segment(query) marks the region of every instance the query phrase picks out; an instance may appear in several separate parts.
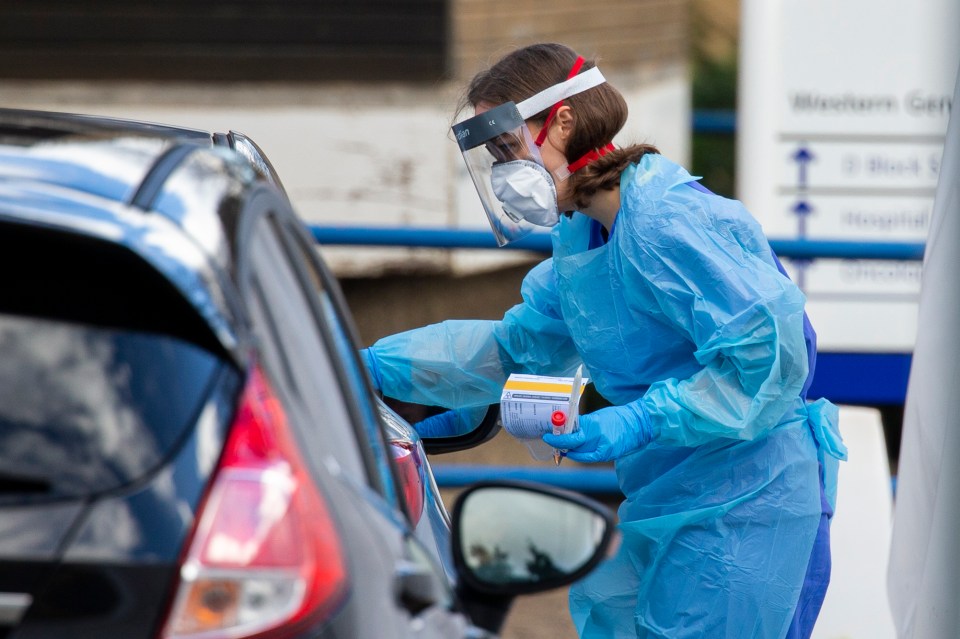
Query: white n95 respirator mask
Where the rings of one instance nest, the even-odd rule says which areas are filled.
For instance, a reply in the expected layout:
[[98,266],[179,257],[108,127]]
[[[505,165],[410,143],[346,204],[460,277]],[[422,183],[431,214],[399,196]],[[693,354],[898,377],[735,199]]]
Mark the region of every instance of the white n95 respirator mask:
[[[555,180],[542,161],[537,143],[533,140],[525,120],[548,109],[567,98],[605,82],[601,73],[595,67],[549,88],[518,104],[507,102],[454,125],[452,129],[489,222],[499,245],[503,246],[523,237],[538,227],[552,227],[560,220]],[[564,179],[570,172],[565,172],[557,178]]]
[[501,203],[505,213],[516,223],[525,221],[537,226],[552,227],[559,221],[559,213],[556,188],[551,175],[543,166],[532,161],[524,160],[517,160],[492,165],[491,183],[494,194]]

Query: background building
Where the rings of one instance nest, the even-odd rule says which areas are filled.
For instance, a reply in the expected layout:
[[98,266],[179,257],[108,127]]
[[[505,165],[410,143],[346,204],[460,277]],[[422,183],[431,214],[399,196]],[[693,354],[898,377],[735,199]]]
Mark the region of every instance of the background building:
[[[0,106],[119,116],[217,131],[240,130],[256,140],[273,162],[298,212],[308,223],[359,226],[413,226],[488,229],[456,145],[448,135],[461,86],[476,72],[512,48],[538,41],[559,41],[599,60],[602,71],[624,94],[630,109],[630,123],[617,142],[652,142],[673,159],[688,164],[691,154],[691,73],[688,63],[692,0],[553,0],[286,0],[282,3],[235,0],[149,2],[145,0],[86,0],[80,4],[54,0],[5,0],[0,6]],[[459,251],[325,247],[324,254],[340,278],[365,344],[383,335],[447,318],[496,318],[519,299],[519,280],[540,256],[514,251]],[[555,639],[574,636],[564,589],[519,601],[505,628],[504,639]],[[529,463],[526,450],[502,436],[480,449],[444,457],[442,463]],[[695,0],[697,4],[736,6],[736,0]]]
[[[449,133],[461,87],[473,74],[513,47],[539,41],[562,41],[586,55],[599,57],[603,73],[623,91],[631,110],[630,122],[618,142],[648,141],[681,163],[690,156],[690,84],[687,63],[689,0],[599,0],[595,2],[510,0],[348,0],[267,2],[232,0],[199,3],[177,0],[158,4],[144,0],[90,0],[81,4],[50,0],[8,0],[0,11],[0,105],[113,115],[213,130],[239,129],[257,141],[274,163],[298,212],[309,222],[319,224],[485,228],[486,222]],[[327,256],[342,277],[418,271],[461,273],[502,266],[518,257],[487,252],[469,254],[434,251],[332,250]]]

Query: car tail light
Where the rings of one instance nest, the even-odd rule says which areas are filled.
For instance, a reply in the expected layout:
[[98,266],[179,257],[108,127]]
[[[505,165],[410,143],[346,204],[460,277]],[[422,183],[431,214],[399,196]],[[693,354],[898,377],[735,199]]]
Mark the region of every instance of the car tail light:
[[210,490],[198,514],[196,527],[185,555],[171,613],[162,638],[199,637],[206,639],[284,636],[291,625],[329,615],[345,595],[347,578],[345,560],[338,532],[324,498],[308,474],[281,407],[261,371],[255,368],[251,373]]
[[414,442],[405,440],[390,440],[390,446],[398,471],[398,475],[407,509],[412,525],[416,526],[422,514],[425,499],[424,478],[424,471],[421,457],[417,446]]

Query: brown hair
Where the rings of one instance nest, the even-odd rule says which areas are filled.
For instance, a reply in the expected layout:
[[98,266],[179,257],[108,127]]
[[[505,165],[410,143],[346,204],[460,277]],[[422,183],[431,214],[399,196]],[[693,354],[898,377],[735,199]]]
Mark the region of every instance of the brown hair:
[[[563,44],[541,43],[517,49],[502,58],[490,68],[477,74],[467,87],[458,111],[483,102],[494,105],[512,101],[518,103],[545,89],[566,79],[578,56],[576,52]],[[567,143],[566,156],[568,163],[575,161],[593,149],[599,149],[610,142],[626,122],[628,108],[620,92],[607,82],[565,99],[564,104],[570,106],[574,117],[573,132]],[[630,163],[638,161],[645,153],[659,153],[655,147],[645,144],[636,144],[610,152],[568,177],[573,200],[578,207],[587,207],[596,191],[612,189],[619,184],[620,174]],[[531,117],[530,121],[543,126],[549,113],[549,108]],[[579,73],[597,66],[595,60],[586,59]]]

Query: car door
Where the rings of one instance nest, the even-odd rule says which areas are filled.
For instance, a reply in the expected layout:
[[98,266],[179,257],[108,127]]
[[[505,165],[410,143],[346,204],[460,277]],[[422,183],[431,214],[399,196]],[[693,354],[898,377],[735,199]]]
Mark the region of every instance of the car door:
[[436,561],[413,536],[401,507],[390,459],[370,391],[358,358],[350,324],[340,309],[335,281],[324,272],[322,263],[303,250],[303,228],[278,192],[263,188],[247,204],[238,233],[238,279],[242,295],[250,311],[259,357],[286,409],[309,465],[336,512],[350,573],[351,597],[333,622],[330,637],[465,637],[466,620],[453,610],[452,591]]

